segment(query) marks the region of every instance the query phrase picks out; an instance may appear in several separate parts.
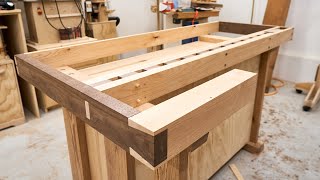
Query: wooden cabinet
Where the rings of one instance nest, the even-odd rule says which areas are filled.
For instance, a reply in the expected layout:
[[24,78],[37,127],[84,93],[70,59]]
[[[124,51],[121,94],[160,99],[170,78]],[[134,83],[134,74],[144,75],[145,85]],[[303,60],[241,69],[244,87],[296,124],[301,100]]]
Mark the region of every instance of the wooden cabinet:
[[0,63],[0,118],[0,129],[2,129],[10,126],[14,126],[23,123],[25,120],[24,113],[21,100],[16,74],[13,62],[12,60],[1,60]]
[[[15,54],[19,54],[26,53],[27,49],[24,29],[23,27],[23,23],[21,15],[21,9],[15,9],[13,10],[0,10],[0,19],[1,27],[3,27],[2,32],[3,36],[3,40],[7,54],[13,59]],[[30,84],[22,78],[18,77],[19,86],[22,100],[24,107],[34,114],[36,117],[40,117],[40,114],[37,100],[36,95],[35,87]]]

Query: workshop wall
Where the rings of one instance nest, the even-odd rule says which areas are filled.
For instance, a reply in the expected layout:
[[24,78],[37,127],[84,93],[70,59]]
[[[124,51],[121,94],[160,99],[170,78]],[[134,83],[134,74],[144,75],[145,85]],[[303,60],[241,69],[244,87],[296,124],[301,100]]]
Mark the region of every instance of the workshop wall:
[[[294,40],[284,45],[281,49],[278,62],[275,71],[275,76],[292,82],[307,81],[313,81],[317,65],[320,63],[320,46],[317,44],[320,38],[320,34],[317,32],[320,27],[320,21],[316,21],[320,15],[320,11],[316,9],[320,6],[320,0],[310,0],[306,1],[292,0],[291,6],[287,23],[287,26],[295,26],[295,31]],[[113,14],[120,16],[122,21],[118,28],[119,36],[128,35],[156,30],[156,14],[150,11],[150,6],[155,3],[155,1],[145,0],[132,2],[128,1],[126,5],[124,1],[112,1],[112,6],[117,11]],[[251,19],[252,5],[253,0],[243,0],[239,1],[229,0],[219,0],[218,2],[224,5],[219,18],[210,18],[210,21],[220,20],[246,23],[250,23]],[[255,0],[255,9],[253,19],[253,23],[261,24],[264,16],[267,0]],[[164,20],[166,28],[176,27],[178,25],[170,25],[171,19],[165,19]]]
[[[320,23],[317,19],[320,15],[319,6],[320,8],[320,1],[316,0],[301,1],[297,0],[292,0],[289,14],[287,22],[287,26],[291,26],[295,27],[295,31],[294,40],[282,46],[274,74],[275,76],[285,80],[294,82],[309,81],[313,81],[317,66],[320,62],[320,47],[318,43],[320,36],[318,31],[320,27]],[[224,6],[221,12],[220,20],[250,23],[252,7],[252,0],[237,1],[227,0],[219,0]],[[253,19],[253,23],[260,24],[262,23],[265,11],[267,0],[255,0],[255,6]]]

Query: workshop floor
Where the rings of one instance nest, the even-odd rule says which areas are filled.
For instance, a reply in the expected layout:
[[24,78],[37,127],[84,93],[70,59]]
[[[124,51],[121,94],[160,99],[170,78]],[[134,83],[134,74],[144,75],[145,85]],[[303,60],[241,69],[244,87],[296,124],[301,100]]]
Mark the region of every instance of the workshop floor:
[[[296,94],[291,83],[280,90],[280,93],[274,96],[266,97],[262,121],[261,140],[265,142],[265,150],[259,155],[254,155],[242,150],[227,164],[232,163],[236,165],[246,180],[255,179],[297,179],[316,180],[320,179],[320,108],[319,106],[311,112],[306,113],[301,110],[303,100],[305,96]],[[38,179],[53,179],[66,180],[71,179],[71,173],[66,141],[63,118],[61,109],[56,109],[42,115],[42,119],[33,119],[31,115],[27,113],[28,123],[1,131],[0,132],[0,180],[15,179],[31,180]],[[214,175],[212,179],[236,179],[227,165]]]

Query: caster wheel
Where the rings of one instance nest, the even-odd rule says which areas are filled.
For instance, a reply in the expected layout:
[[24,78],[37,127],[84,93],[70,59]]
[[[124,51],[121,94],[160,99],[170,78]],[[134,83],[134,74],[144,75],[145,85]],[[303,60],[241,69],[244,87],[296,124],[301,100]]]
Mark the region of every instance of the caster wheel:
[[311,110],[311,107],[307,106],[303,106],[303,110],[307,112]]
[[300,94],[304,91],[297,89],[296,89],[296,91],[299,95]]

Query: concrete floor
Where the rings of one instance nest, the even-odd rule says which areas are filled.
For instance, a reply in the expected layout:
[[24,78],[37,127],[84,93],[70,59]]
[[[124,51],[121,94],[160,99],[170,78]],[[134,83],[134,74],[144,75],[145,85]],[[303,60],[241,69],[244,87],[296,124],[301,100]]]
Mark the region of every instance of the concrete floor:
[[[316,107],[312,112],[307,113],[302,111],[302,103],[305,96],[296,94],[291,83],[280,90],[280,93],[271,97],[266,97],[263,113],[261,135],[261,140],[265,142],[265,151],[259,155],[254,155],[242,150],[227,164],[232,163],[236,165],[245,179],[289,179],[320,180],[320,106]],[[28,122],[26,124],[0,131],[0,180],[15,179],[31,180],[38,179],[54,179],[65,180],[72,179],[68,154],[62,113],[61,109],[56,109],[46,114],[42,114],[42,119],[33,119],[31,115],[27,112]],[[232,180],[236,179],[227,165],[226,165],[211,178],[215,180],[226,179]]]

